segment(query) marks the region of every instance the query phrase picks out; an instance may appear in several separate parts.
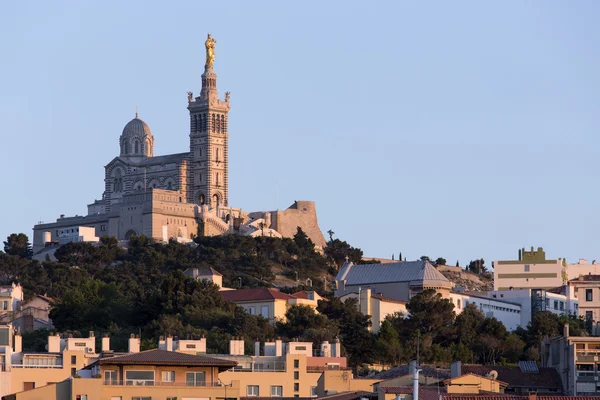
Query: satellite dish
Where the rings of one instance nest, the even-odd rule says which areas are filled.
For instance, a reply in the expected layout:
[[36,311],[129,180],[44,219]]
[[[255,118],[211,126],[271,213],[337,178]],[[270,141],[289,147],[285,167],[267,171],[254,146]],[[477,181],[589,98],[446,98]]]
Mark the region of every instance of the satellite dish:
[[496,380],[498,377],[498,372],[495,370],[491,370],[487,375],[487,377],[493,380]]

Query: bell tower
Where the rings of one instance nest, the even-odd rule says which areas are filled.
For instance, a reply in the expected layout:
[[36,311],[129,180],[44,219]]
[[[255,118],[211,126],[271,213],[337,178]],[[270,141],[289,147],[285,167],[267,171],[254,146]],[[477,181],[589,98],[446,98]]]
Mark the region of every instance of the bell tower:
[[201,204],[207,204],[211,209],[220,206],[228,206],[228,114],[230,107],[230,101],[229,92],[225,93],[225,101],[219,100],[216,82],[218,78],[213,69],[215,40],[209,33],[205,43],[206,51],[206,60],[204,72],[202,76],[202,88],[199,96],[194,98],[193,93],[188,92],[188,108],[190,115],[190,158],[187,202]]

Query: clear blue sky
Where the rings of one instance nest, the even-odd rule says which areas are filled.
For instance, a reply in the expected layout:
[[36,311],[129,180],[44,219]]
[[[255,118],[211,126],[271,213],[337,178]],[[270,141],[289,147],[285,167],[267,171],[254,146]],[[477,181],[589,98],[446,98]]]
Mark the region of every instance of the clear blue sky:
[[155,155],[188,151],[187,91],[199,92],[204,60],[203,42],[208,31],[217,39],[215,68],[220,92],[231,91],[230,134],[230,204],[248,210],[284,209],[296,200],[315,200],[322,231],[331,230],[370,256],[387,257],[400,251],[409,259],[444,256],[452,264],[484,256],[486,260],[515,258],[520,246],[543,246],[551,257],[600,259],[599,173],[600,117],[600,3],[591,1],[415,2],[304,1],[300,2],[210,1],[71,1],[15,2],[0,5],[0,166],[3,176],[0,200],[0,238],[17,231],[30,234],[34,222],[55,220],[59,214],[85,214],[86,205],[103,194],[103,166],[118,154],[118,139],[124,125],[134,116],[136,104],[155,136]]

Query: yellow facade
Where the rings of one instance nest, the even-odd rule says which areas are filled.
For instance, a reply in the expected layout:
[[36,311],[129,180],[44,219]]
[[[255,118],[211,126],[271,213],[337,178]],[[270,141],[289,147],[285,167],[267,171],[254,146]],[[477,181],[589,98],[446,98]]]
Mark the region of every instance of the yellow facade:
[[466,374],[444,381],[448,394],[457,393],[477,394],[481,391],[499,393],[503,393],[508,384],[504,382],[473,374]]

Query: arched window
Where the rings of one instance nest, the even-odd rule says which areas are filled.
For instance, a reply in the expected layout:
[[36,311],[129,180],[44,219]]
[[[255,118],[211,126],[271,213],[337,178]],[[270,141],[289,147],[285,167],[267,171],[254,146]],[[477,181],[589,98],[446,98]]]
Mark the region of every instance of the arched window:
[[221,117],[220,115],[216,115],[216,132],[219,133],[221,132]]
[[127,155],[128,153],[128,144],[127,139],[123,139],[121,147],[121,150],[122,154]]
[[134,145],[134,152],[135,154],[139,154],[140,149],[139,148],[139,141],[137,140],[135,140]]
[[198,149],[198,157],[202,157],[202,149],[200,146]]
[[218,207],[220,202],[219,197],[217,194],[214,194],[213,197],[213,205],[214,207]]
[[215,176],[215,182],[216,186],[219,186],[219,173],[216,173]]
[[167,183],[167,190],[172,190],[172,183],[173,182],[169,181]]
[[215,133],[216,123],[216,116],[214,113],[212,116],[212,132]]
[[225,134],[225,116],[223,115],[221,115],[221,133]]
[[199,197],[199,204],[204,205],[206,200],[205,201],[205,196],[204,194],[200,194]]
[[219,159],[219,148],[216,148],[215,156],[216,155],[215,161],[216,160],[218,163]]

